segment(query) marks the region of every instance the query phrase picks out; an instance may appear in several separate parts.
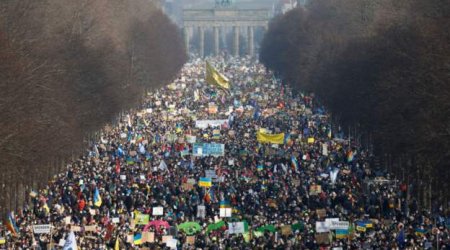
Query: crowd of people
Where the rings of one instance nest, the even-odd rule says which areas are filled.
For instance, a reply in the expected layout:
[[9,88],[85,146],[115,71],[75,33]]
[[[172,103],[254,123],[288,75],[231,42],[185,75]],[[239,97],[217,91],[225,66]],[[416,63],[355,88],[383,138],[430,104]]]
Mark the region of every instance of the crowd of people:
[[[297,93],[277,79],[260,64],[248,58],[233,58],[215,57],[207,60],[229,78],[231,89],[223,90],[205,82],[205,61],[198,58],[187,63],[174,83],[148,94],[142,107],[123,115],[117,125],[105,127],[100,137],[83,157],[67,166],[67,171],[56,176],[44,189],[30,193],[30,203],[10,216],[10,231],[4,223],[1,230],[4,240],[0,248],[11,249],[68,249],[75,244],[80,249],[362,249],[446,249],[450,248],[449,233],[449,212],[442,209],[431,212],[419,208],[408,192],[408,187],[388,176],[376,173],[370,165],[372,154],[346,138],[338,126],[332,124],[329,115],[312,94]],[[257,133],[268,135],[283,135],[282,142],[259,140]],[[35,225],[51,225],[50,232],[43,233],[35,230]],[[213,150],[203,145],[214,145]]]

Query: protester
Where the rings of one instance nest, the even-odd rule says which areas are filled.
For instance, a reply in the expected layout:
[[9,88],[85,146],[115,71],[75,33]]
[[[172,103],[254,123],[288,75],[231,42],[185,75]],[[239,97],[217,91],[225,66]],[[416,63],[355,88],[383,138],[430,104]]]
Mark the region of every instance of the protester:
[[[367,151],[346,138],[331,123],[329,115],[312,94],[295,93],[277,79],[260,64],[247,58],[233,58],[215,57],[207,60],[229,78],[230,90],[224,90],[205,82],[205,61],[197,59],[187,63],[174,83],[149,95],[140,109],[123,115],[116,127],[105,129],[86,155],[69,165],[66,172],[57,176],[43,190],[30,194],[31,202],[11,216],[12,230],[2,229],[6,243],[0,246],[10,249],[46,249],[50,243],[54,249],[76,245],[80,249],[161,249],[165,248],[192,249],[321,249],[336,247],[344,249],[428,249],[449,247],[449,213],[441,209],[433,212],[419,210],[416,203],[407,194],[407,188],[388,176],[378,176],[369,166],[372,156]],[[331,229],[327,218],[349,223],[347,228],[341,230]],[[33,233],[33,225],[52,224],[51,233]],[[219,124],[213,128],[207,124]]]

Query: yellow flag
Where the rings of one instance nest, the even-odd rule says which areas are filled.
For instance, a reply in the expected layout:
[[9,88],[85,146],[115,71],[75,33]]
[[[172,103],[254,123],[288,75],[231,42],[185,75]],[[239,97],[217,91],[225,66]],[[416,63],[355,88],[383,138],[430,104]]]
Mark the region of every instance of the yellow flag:
[[205,79],[208,84],[214,85],[220,88],[228,90],[230,88],[230,84],[228,79],[223,75],[216,70],[213,66],[211,66],[209,62],[206,62],[206,79]]
[[119,236],[118,238],[117,236],[116,240],[114,250],[120,250]]
[[258,142],[263,143],[283,144],[284,144],[284,139],[285,135],[284,133],[276,134],[269,134],[259,131],[257,133],[257,138]]

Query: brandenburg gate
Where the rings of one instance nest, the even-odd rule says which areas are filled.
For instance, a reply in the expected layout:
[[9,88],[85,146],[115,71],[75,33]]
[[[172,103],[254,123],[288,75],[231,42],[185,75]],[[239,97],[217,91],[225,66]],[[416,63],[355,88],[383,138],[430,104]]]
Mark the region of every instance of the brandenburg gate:
[[212,28],[213,30],[214,44],[214,54],[218,55],[220,51],[219,33],[222,32],[226,28],[232,28],[233,32],[233,56],[239,56],[240,32],[242,28],[246,32],[247,42],[247,54],[253,57],[255,52],[254,35],[254,29],[261,26],[267,30],[270,17],[270,9],[252,8],[240,9],[231,5],[225,6],[216,4],[215,8],[205,9],[198,8],[194,9],[183,9],[183,24],[185,43],[188,52],[189,54],[190,42],[190,36],[194,29],[198,29],[199,41],[199,51],[200,57],[204,57],[205,47],[205,30]]

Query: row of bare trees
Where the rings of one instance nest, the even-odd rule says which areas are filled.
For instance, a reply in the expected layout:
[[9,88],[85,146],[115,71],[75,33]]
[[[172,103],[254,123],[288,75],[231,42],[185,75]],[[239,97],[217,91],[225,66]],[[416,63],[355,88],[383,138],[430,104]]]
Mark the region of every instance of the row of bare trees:
[[368,141],[360,138],[370,138],[374,145],[376,154],[382,157],[387,169],[412,187],[409,192],[415,196],[423,207],[429,208],[439,204],[448,207],[450,194],[449,176],[450,162],[450,2],[438,0],[314,0],[304,8],[297,8],[274,20],[271,24],[263,42],[260,59],[265,65],[279,73],[285,80],[299,89],[315,92],[333,113],[335,120],[346,127],[350,126],[357,129],[359,141]]
[[45,185],[53,175],[61,171],[64,164],[70,157],[81,153],[86,144],[87,139],[106,124],[112,122],[120,112],[136,106],[142,99],[147,91],[168,83],[177,73],[186,60],[185,52],[179,30],[150,0],[117,1],[99,0],[23,0],[19,1],[5,0],[0,2],[0,192],[0,212],[4,213],[18,207],[22,202],[31,188],[36,189]]

